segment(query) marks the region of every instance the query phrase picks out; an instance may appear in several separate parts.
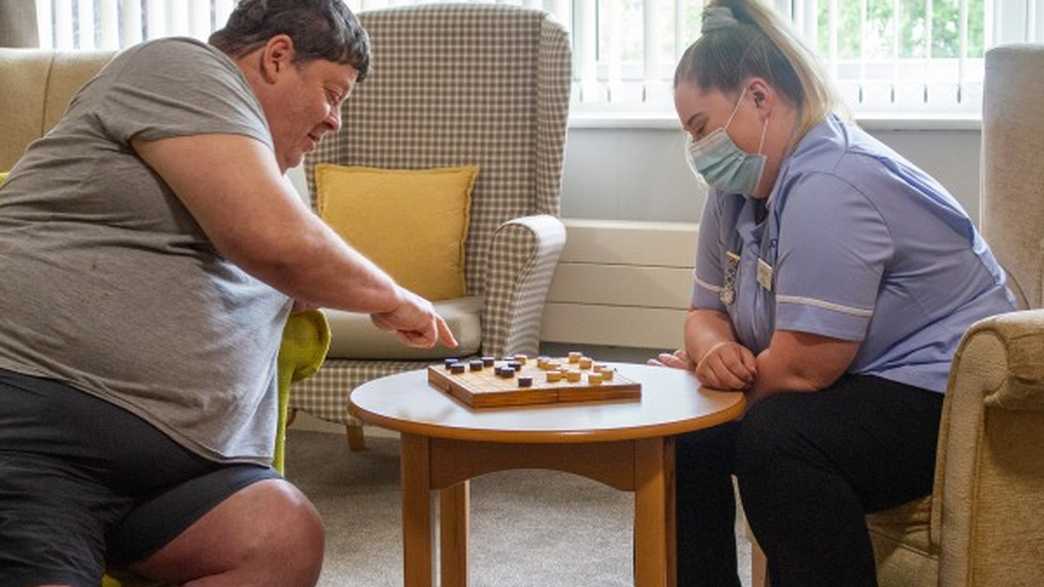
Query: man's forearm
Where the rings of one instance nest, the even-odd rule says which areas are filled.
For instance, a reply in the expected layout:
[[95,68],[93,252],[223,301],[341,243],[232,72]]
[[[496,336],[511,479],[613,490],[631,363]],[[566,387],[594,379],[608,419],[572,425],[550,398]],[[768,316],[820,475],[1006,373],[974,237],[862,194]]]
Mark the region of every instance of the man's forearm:
[[379,313],[392,311],[402,303],[402,293],[393,280],[372,262],[346,244],[342,239],[316,217],[305,221],[312,226],[305,226],[307,237],[301,234],[288,238],[280,252],[271,256],[268,261],[247,270],[291,297],[305,300],[317,306],[361,313]]

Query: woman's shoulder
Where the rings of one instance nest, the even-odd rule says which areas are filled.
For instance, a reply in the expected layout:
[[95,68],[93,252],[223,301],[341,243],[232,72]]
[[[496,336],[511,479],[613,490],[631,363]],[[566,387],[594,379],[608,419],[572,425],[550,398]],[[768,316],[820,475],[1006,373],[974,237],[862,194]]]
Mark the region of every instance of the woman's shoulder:
[[924,177],[924,172],[892,149],[859,127],[856,123],[842,119],[835,115],[831,115],[807,133],[787,162],[783,182],[788,188],[798,184],[821,182],[846,184],[856,191],[871,193],[909,183],[913,176]]

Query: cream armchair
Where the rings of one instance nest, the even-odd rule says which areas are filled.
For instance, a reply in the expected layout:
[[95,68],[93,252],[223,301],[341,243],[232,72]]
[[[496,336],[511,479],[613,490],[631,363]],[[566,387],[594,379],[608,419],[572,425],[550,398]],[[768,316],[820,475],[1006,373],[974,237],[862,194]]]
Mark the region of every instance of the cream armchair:
[[[1002,46],[987,52],[982,137],[981,229],[999,261],[1008,269],[1014,291],[1031,309],[982,320],[967,331],[954,360],[943,408],[933,493],[929,497],[866,517],[877,563],[879,585],[883,587],[1026,587],[1044,584],[1044,314],[1042,294],[1044,257],[1044,104],[1044,46]],[[755,584],[762,584],[764,557],[755,551]]]
[[468,297],[436,303],[460,342],[462,348],[421,351],[402,347],[387,333],[375,330],[367,316],[327,311],[334,337],[328,359],[318,375],[296,387],[291,406],[330,421],[346,423],[352,448],[362,448],[361,424],[347,416],[347,400],[351,389],[368,380],[405,370],[421,368],[443,357],[483,354],[499,356],[537,352],[541,314],[553,271],[565,240],[565,229],[557,217],[570,86],[570,50],[566,31],[544,12],[502,5],[435,4],[359,13],[360,20],[372,37],[373,70],[343,107],[344,128],[305,159],[306,176],[314,199],[314,166],[321,163],[403,169],[477,165],[480,171],[472,193],[469,230],[465,247],[465,271]]

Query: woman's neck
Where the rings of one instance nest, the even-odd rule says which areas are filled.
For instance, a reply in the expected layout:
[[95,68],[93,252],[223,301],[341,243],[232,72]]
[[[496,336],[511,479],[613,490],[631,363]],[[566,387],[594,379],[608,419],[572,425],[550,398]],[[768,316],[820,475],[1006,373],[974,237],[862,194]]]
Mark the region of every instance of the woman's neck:
[[798,118],[796,109],[790,108],[785,108],[770,120],[765,146],[766,162],[762,177],[754,191],[753,197],[760,199],[768,198],[775,186],[781,167],[800,139],[797,135]]

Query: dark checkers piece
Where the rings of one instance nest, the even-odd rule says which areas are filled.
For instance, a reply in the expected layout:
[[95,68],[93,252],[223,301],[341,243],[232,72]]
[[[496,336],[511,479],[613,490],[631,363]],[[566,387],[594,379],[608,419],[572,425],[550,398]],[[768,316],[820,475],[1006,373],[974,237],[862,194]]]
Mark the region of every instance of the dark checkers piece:
[[460,374],[465,372],[466,367],[464,363],[458,362],[451,365],[450,368],[451,373],[456,374]]
[[498,367],[496,371],[497,375],[504,378],[510,378],[514,376],[515,372],[513,368],[505,366],[506,367]]
[[468,362],[471,371],[480,371],[483,367],[483,360],[472,360]]
[[493,367],[495,363],[495,357],[491,356],[483,356],[481,360],[483,364],[483,366],[488,367]]
[[516,371],[520,370],[522,365],[520,362],[515,361],[511,361],[507,363],[507,366]]
[[518,379],[518,387],[523,388],[532,387],[533,382],[533,378],[530,376],[519,376]]
[[444,364],[445,368],[450,369],[452,365],[459,362],[459,358],[448,358],[444,359]]

